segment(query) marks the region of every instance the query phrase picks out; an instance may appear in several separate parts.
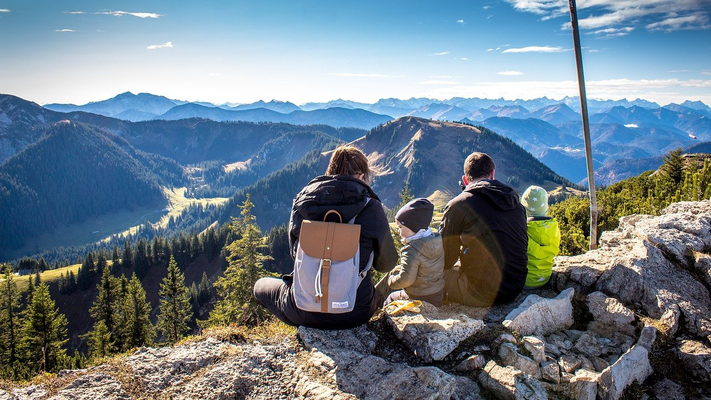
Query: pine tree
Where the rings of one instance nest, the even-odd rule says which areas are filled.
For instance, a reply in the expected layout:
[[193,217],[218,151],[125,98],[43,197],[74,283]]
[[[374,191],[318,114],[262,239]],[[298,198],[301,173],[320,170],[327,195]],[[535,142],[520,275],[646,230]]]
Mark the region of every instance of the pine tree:
[[148,250],[147,243],[145,239],[138,240],[136,247],[136,251],[134,257],[134,271],[139,279],[143,279],[147,274],[150,266],[149,261],[149,255]]
[[146,293],[136,275],[134,274],[128,284],[127,292],[124,298],[122,310],[122,325],[125,330],[124,335],[124,350],[151,344],[155,334],[154,328],[150,320],[151,305],[146,301]]
[[113,273],[118,272],[120,265],[121,265],[119,253],[119,250],[117,246],[113,246],[112,257],[112,261],[111,272]]
[[[98,329],[101,322],[111,335],[111,339],[115,341],[119,337],[118,332],[119,328],[117,324],[118,311],[120,308],[121,301],[118,284],[118,279],[113,277],[110,272],[110,270],[107,265],[103,271],[100,283],[97,285],[98,293],[97,297],[89,311],[91,316],[95,321],[94,330]],[[121,343],[115,343],[111,345],[111,349],[121,349]]]
[[191,318],[192,312],[190,304],[189,291],[185,284],[185,279],[184,274],[180,271],[174,258],[171,256],[168,267],[168,273],[161,283],[159,292],[160,300],[157,328],[166,339],[167,343],[174,343],[181,339],[189,330],[188,323]]
[[122,256],[122,267],[128,269],[133,269],[133,261],[134,257],[133,254],[133,250],[131,244],[127,239],[124,244],[124,248]]
[[683,177],[684,160],[682,154],[682,148],[677,149],[672,151],[668,154],[664,156],[664,163],[660,169],[673,181],[675,186],[680,184]]
[[61,347],[68,341],[67,334],[67,321],[65,316],[59,312],[49,293],[49,287],[45,284],[40,284],[35,289],[31,302],[27,307],[23,330],[23,347],[26,352],[26,357],[30,367],[34,371],[42,371],[53,372],[60,366],[59,361],[66,356],[66,350]]
[[232,221],[231,227],[239,237],[227,246],[229,267],[225,270],[224,276],[220,277],[215,284],[219,299],[208,319],[207,325],[225,325],[237,323],[252,325],[264,320],[268,316],[268,312],[257,302],[252,293],[255,282],[261,277],[269,275],[263,268],[263,262],[271,258],[260,253],[258,249],[264,246],[261,232],[251,212],[253,205],[248,194],[246,199],[241,206],[241,218]]
[[99,321],[94,325],[94,329],[85,336],[88,340],[90,349],[89,352],[91,358],[96,359],[107,357],[113,352],[113,343],[111,335],[104,322],[105,321]]
[[[10,265],[3,266],[3,280],[0,287],[0,365],[11,368],[19,358],[19,354],[18,350],[21,338],[20,301],[20,295],[13,277],[13,272]],[[15,374],[8,371],[10,377],[16,378]],[[6,371],[0,371],[4,376]]]
[[203,272],[202,277],[197,289],[199,302],[201,305],[207,303],[211,296],[210,290],[211,286],[208,279],[206,272]]

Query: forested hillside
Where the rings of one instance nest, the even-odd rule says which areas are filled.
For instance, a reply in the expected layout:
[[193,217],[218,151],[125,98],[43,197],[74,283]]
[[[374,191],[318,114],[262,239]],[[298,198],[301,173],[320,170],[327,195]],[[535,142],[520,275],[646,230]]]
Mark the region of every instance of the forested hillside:
[[179,185],[184,181],[181,167],[172,160],[138,151],[120,137],[101,132],[89,126],[66,121],[53,124],[42,138],[0,165],[0,208],[13,212],[3,212],[0,221],[0,250],[22,246],[25,238],[65,225],[85,220],[90,217],[122,209],[129,209],[141,205],[152,205],[161,208],[165,206],[160,185]]

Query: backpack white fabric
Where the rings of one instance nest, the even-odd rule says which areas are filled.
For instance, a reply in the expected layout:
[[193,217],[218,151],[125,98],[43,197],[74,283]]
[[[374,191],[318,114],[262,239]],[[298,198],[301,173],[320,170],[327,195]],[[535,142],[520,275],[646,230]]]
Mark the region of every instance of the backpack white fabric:
[[[295,261],[293,279],[293,290],[296,307],[304,311],[337,314],[353,311],[358,287],[372,266],[373,258],[372,252],[365,269],[360,273],[360,225],[354,224],[355,216],[347,224],[341,223],[304,220],[301,226]],[[330,210],[324,217],[324,221],[328,215],[335,213],[342,219],[338,211]]]

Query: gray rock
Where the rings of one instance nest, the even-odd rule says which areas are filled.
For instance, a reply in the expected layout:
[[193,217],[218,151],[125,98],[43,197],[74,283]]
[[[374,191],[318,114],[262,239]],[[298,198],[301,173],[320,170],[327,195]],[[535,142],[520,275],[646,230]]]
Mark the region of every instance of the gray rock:
[[575,371],[580,368],[582,364],[581,360],[577,357],[568,355],[564,355],[557,361],[560,366],[562,371],[567,373],[571,373]]
[[147,391],[146,393],[159,393],[169,386],[178,385],[193,374],[213,364],[226,353],[234,351],[235,346],[226,344],[215,339],[209,338],[205,340],[174,347],[154,348],[142,347],[132,355],[126,358],[124,362],[127,367],[131,369],[134,376]]
[[711,255],[702,253],[697,253],[695,259],[694,270],[698,272],[700,276],[702,276],[704,281],[707,285],[711,286]]
[[[624,304],[634,308],[657,320],[669,309],[677,304],[683,316],[682,320],[688,330],[697,336],[705,338],[711,333],[711,301],[708,290],[684,268],[689,268],[687,255],[703,250],[711,244],[711,201],[684,204],[683,206],[672,205],[659,217],[637,215],[621,218],[619,229],[602,234],[600,249],[578,256],[556,258],[556,273],[565,274],[566,278],[581,285],[615,297]],[[677,268],[675,263],[686,267]]]
[[652,388],[652,392],[657,399],[672,400],[685,400],[686,398],[684,395],[684,388],[676,383],[666,378],[665,378],[655,384]]
[[599,356],[605,352],[604,346],[599,343],[597,335],[593,332],[585,332],[578,340],[575,344],[575,350],[587,356],[593,357],[594,356]]
[[546,360],[545,353],[546,351],[545,344],[542,340],[537,337],[533,336],[526,336],[522,338],[524,348],[531,354],[531,358],[540,364]]
[[571,398],[578,400],[595,400],[597,396],[598,385],[597,381],[598,377],[597,373],[585,369],[581,369],[576,371],[575,375],[571,378],[570,383]]
[[573,324],[573,310],[571,301],[575,291],[571,288],[561,292],[555,299],[546,299],[536,295],[529,295],[520,306],[507,315],[506,320],[502,323],[507,329],[517,332],[522,335],[530,335],[535,333],[544,334],[568,328]]
[[640,345],[635,345],[627,352],[620,357],[617,361],[602,372],[598,380],[598,397],[603,400],[616,400],[620,398],[627,387],[635,382],[643,383],[646,378],[654,372],[648,358],[649,351],[644,347]]
[[459,371],[466,372],[475,370],[482,369],[486,363],[485,356],[478,354],[471,356],[464,360],[454,368],[455,371]]
[[587,306],[594,319],[587,328],[604,335],[605,334],[617,331],[630,335],[634,335],[635,331],[633,324],[635,320],[634,313],[615,298],[607,296],[600,292],[594,292],[587,296]]
[[494,343],[498,345],[498,344],[507,343],[505,342],[516,344],[518,340],[517,340],[515,336],[510,333],[506,332],[505,332],[498,336]]
[[646,349],[651,351],[657,336],[657,330],[655,327],[647,325],[642,330],[638,339],[637,344],[646,348]]
[[84,375],[75,380],[60,390],[56,395],[50,398],[54,400],[66,400],[70,399],[77,400],[92,400],[96,399],[109,400],[127,400],[131,398],[123,389],[120,382],[105,373],[97,373]]
[[298,328],[298,334],[308,349],[316,348],[320,350],[325,350],[343,348],[358,349],[364,353],[372,353],[377,344],[378,337],[364,325],[352,329],[342,330],[323,330],[305,327],[302,326]]
[[692,340],[682,340],[678,345],[676,352],[678,358],[688,370],[695,378],[704,382],[711,381],[711,348],[698,341]]
[[499,349],[499,356],[504,365],[511,366],[529,375],[536,377],[540,377],[539,367],[537,362],[528,357],[521,355],[515,345],[511,343],[503,343]]
[[540,381],[512,367],[502,367],[490,360],[479,375],[479,381],[483,387],[493,394],[498,399],[508,399],[512,400],[527,399],[547,399],[548,397],[544,388]]
[[482,399],[480,392],[479,385],[475,382],[467,378],[459,376],[455,376],[456,384],[456,389],[452,395],[451,400],[478,400]]
[[557,384],[560,383],[560,367],[557,362],[553,361],[547,361],[542,363],[540,368],[541,374],[541,378],[546,381]]
[[610,365],[607,361],[599,357],[591,357],[590,361],[592,362],[595,371],[597,372],[601,372],[605,369]]
[[671,337],[674,337],[678,331],[679,327],[679,320],[681,313],[680,309],[676,304],[672,304],[667,309],[660,318],[660,320],[664,325],[667,329],[666,334]]
[[577,357],[581,360],[581,369],[585,369],[589,371],[596,371],[595,367],[591,360],[586,357],[581,355],[581,356]]
[[473,319],[463,314],[453,315],[442,311],[429,303],[423,302],[420,313],[414,313],[406,312],[388,316],[388,320],[394,330],[395,335],[407,345],[418,357],[427,362],[435,360],[441,360],[451,353],[461,342],[483,329],[485,325],[481,319]]
[[[362,330],[366,327],[361,327],[356,330],[347,330],[336,332],[314,333],[305,328],[299,328],[299,334],[308,333],[309,340],[302,339],[311,352],[307,361],[308,365],[307,372],[300,374],[296,393],[306,398],[312,395],[300,391],[298,388],[309,388],[309,381],[317,381],[339,393],[347,393],[358,398],[373,399],[398,398],[419,399],[449,399],[459,393],[458,397],[463,399],[463,389],[459,390],[458,385],[463,382],[435,367],[411,367],[405,364],[394,363],[370,354],[371,348],[366,344],[371,343],[371,335]],[[325,396],[329,393],[319,386],[318,390]],[[358,342],[365,342],[365,345],[359,346]]]
[[575,342],[576,341],[582,336],[584,332],[579,330],[568,329],[564,329],[563,332],[571,342]]

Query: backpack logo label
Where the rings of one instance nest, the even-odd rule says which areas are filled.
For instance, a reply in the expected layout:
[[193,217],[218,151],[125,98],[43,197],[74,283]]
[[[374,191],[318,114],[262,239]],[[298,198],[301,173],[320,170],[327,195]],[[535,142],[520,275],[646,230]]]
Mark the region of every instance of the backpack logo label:
[[331,307],[335,309],[348,308],[349,308],[349,304],[348,301],[343,301],[345,302],[333,302],[331,303]]

